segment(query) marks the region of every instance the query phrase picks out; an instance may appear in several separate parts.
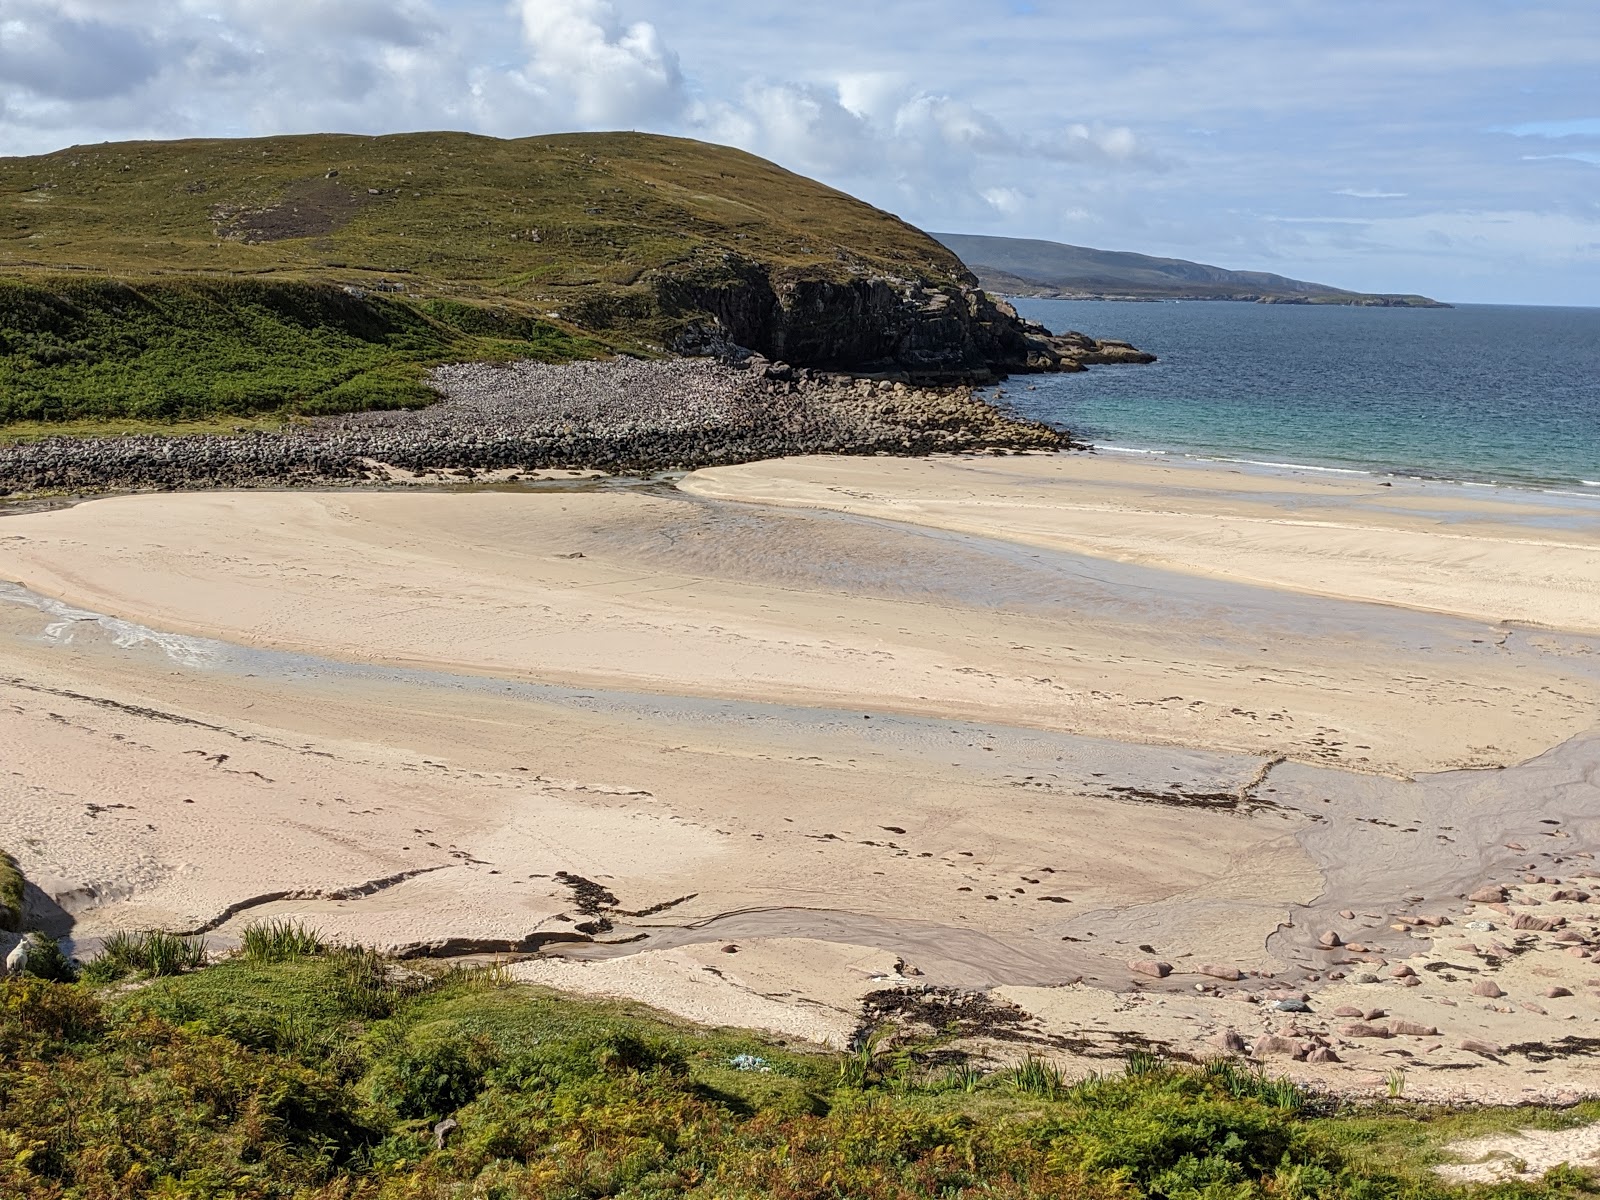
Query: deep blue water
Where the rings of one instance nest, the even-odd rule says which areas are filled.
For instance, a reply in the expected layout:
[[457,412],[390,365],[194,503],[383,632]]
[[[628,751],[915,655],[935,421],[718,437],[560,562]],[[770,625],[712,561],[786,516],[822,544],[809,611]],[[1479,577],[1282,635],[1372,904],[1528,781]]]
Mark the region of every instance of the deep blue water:
[[1161,357],[1151,366],[1099,367],[1074,375],[1012,378],[1004,387],[1004,399],[1024,414],[1057,423],[1100,445],[1185,452],[1202,456],[1369,470],[1415,476],[1565,488],[1600,494],[1600,309],[1470,306],[1444,310],[1285,306],[1211,302],[1141,303],[1023,300],[1018,310],[1056,330],[1070,329],[1129,341]]

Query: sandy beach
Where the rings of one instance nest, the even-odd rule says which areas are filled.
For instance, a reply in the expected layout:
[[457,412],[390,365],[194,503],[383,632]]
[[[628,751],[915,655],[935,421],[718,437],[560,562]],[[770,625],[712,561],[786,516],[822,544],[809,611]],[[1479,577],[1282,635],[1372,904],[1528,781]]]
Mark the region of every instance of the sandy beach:
[[[1582,1089],[1600,1041],[1596,852],[1600,824],[1600,503],[1531,493],[1076,454],[891,459],[795,458],[701,471],[673,484],[565,483],[470,489],[197,492],[114,497],[0,518],[0,743],[7,745],[0,838],[36,886],[35,907],[82,947],[118,927],[202,930],[221,948],[262,915],[299,916],[335,935],[408,953],[513,955],[524,977],[574,990],[639,998],[690,1017],[841,1044],[883,988],[984,988],[996,1009],[1016,1006],[1022,1040],[1084,1070],[1142,1041],[1179,1055],[1218,1053],[1231,1029],[1282,1069],[1349,1091],[1373,1091],[1403,1061],[1415,1096],[1559,1097]],[[1469,902],[1487,884],[1515,889]]]

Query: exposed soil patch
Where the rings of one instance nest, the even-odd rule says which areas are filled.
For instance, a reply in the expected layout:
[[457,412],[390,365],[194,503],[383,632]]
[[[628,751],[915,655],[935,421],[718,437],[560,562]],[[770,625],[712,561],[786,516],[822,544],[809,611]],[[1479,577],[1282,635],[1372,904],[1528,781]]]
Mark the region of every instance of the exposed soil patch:
[[211,214],[219,238],[257,244],[328,235],[344,227],[360,210],[381,197],[355,191],[332,179],[315,178],[290,185],[281,201],[261,208],[246,208],[218,205]]

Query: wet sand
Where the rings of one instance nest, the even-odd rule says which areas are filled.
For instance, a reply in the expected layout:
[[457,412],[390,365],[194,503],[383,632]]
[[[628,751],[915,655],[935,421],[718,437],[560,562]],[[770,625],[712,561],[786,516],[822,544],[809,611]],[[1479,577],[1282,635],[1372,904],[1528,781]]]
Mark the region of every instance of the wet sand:
[[[84,947],[119,926],[203,929],[221,947],[261,915],[300,915],[334,934],[412,953],[540,953],[518,970],[544,983],[645,999],[686,1015],[839,1042],[869,991],[890,986],[984,988],[1025,1010],[1028,1044],[1088,1067],[1142,1038],[1178,1054],[1211,1054],[1222,1031],[1328,1041],[1343,1063],[1276,1065],[1352,1091],[1381,1089],[1389,1065],[1410,1063],[1412,1093],[1518,1099],[1582,1089],[1600,1035],[1593,902],[1551,898],[1591,874],[1600,827],[1600,657],[1591,630],[1597,508],[1497,492],[1483,497],[1187,467],[1180,476],[1077,456],[917,462],[804,460],[707,471],[674,490],[222,493],[124,497],[0,519],[0,629],[1,838],[38,886],[35,908]],[[1441,1032],[1435,1039],[1344,1037],[1333,1011],[1350,997]],[[1132,533],[1071,545],[1083,489],[1120,489]],[[1339,521],[1340,569],[1308,595],[1295,573]],[[1463,902],[1474,888],[1527,875],[1563,883],[1522,883],[1503,913]],[[1283,517],[1264,542],[1231,532],[1243,510]],[[982,528],[950,528],[981,473]],[[879,490],[816,510],[846,474]],[[1511,623],[1483,620],[1484,562]],[[1274,1008],[1277,988],[1313,996],[1309,1015]],[[1563,916],[1560,929],[1513,929],[1516,913]],[[1426,578],[1405,601],[1373,602],[1399,578]],[[1502,977],[1507,998],[1472,998],[1471,981]],[[1174,966],[1164,981],[1129,970],[1143,958]],[[1237,982],[1197,972],[1204,963],[1238,970]],[[1420,988],[1391,973],[1414,956]],[[1450,917],[1444,930],[1407,924],[1420,915]],[[1322,948],[1328,930],[1362,949]],[[1535,597],[1537,569],[1559,582]]]

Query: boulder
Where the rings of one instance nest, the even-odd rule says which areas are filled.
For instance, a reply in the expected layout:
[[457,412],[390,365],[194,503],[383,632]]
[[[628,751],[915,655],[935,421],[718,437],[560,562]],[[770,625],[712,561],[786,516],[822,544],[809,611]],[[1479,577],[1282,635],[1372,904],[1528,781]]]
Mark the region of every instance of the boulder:
[[1492,999],[1502,997],[1507,994],[1492,980],[1482,979],[1474,983],[1471,990],[1473,995]]
[[1159,979],[1163,979],[1170,975],[1173,969],[1170,963],[1152,959],[1142,959],[1129,962],[1128,967],[1130,971],[1136,974]]
[[1213,1044],[1224,1053],[1233,1054],[1245,1054],[1247,1046],[1243,1038],[1235,1031],[1230,1029],[1218,1033],[1213,1040]]
[[20,976],[25,972],[28,962],[30,946],[29,941],[25,936],[13,946],[6,955],[4,962],[4,976]]
[[1341,1036],[1353,1039],[1387,1039],[1394,1036],[1388,1027],[1361,1022],[1344,1025],[1339,1027],[1338,1031]]
[[1552,986],[1544,991],[1544,996],[1551,999],[1567,997],[1571,997],[1573,994],[1571,990],[1562,986]]
[[1536,917],[1522,912],[1512,918],[1511,927],[1516,930],[1521,930],[1541,932],[1552,932],[1562,927],[1565,923],[1565,918],[1558,917],[1550,918]]
[[1469,1038],[1461,1041],[1458,1045],[1459,1049],[1489,1058],[1499,1058],[1502,1049],[1495,1043]]
[[1466,898],[1475,903],[1504,903],[1507,898],[1507,893],[1504,888],[1497,885],[1488,885],[1473,892]]
[[1335,1051],[1327,1047],[1318,1047],[1310,1052],[1305,1058],[1306,1063],[1321,1064],[1338,1063],[1342,1061]]
[[1305,1051],[1300,1043],[1290,1038],[1268,1034],[1257,1039],[1253,1048],[1253,1056],[1257,1058],[1276,1057],[1303,1058]]
[[1397,1036],[1426,1037],[1435,1037],[1439,1034],[1437,1028],[1408,1020],[1398,1019],[1390,1022],[1390,1031]]
[[1243,980],[1243,973],[1237,967],[1219,964],[1203,964],[1198,969],[1198,973],[1221,980],[1232,982]]
[[1343,940],[1337,931],[1329,930],[1323,932],[1318,939],[1319,946],[1329,949],[1338,948],[1343,944]]

